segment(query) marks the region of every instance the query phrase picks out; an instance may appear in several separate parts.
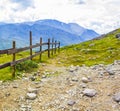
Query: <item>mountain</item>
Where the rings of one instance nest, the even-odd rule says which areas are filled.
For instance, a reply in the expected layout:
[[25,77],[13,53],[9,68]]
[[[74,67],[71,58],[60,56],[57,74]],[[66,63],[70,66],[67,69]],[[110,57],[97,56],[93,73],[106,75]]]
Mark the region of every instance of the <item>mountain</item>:
[[11,48],[12,44],[12,41],[15,40],[18,48],[19,47],[28,46],[29,44],[29,31],[32,31],[33,37],[33,44],[38,43],[39,43],[40,36],[41,37],[43,37],[43,41],[46,42],[48,38],[54,38],[56,40],[60,41],[62,46],[69,45],[69,44],[73,44],[81,42],[88,40],[89,40],[98,36],[99,34],[92,30],[86,29],[82,27],[77,24],[73,23],[64,23],[56,20],[46,19],[44,20],[40,20],[32,22],[14,23],[0,23],[0,50],[4,49]]

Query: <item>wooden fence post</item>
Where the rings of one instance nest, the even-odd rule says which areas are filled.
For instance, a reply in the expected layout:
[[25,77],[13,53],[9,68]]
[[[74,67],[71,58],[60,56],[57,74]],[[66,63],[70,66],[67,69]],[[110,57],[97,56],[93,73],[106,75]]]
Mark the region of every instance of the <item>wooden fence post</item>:
[[[42,38],[40,38],[40,52],[42,51]],[[39,58],[41,62],[42,57],[42,53],[40,53],[40,54],[40,58]]]
[[50,58],[50,37],[48,40],[48,58]]
[[58,44],[58,51],[60,54],[60,41]]
[[55,41],[55,48],[54,52],[56,55],[56,47],[57,41]]
[[54,38],[52,38],[52,57],[53,55],[53,50],[54,42]]
[[[15,72],[16,68],[15,65],[16,55],[17,54],[13,53],[13,62],[14,66],[13,64],[13,70],[12,77],[15,78]],[[13,41],[13,49],[17,48],[16,47],[16,43],[17,42]]]
[[30,59],[32,60],[32,32],[30,30],[30,57],[31,55]]

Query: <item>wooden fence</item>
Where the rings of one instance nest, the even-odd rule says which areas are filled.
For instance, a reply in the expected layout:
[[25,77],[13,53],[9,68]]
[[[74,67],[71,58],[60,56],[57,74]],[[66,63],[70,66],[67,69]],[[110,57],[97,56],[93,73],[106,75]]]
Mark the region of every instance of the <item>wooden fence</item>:
[[[21,48],[16,48],[16,42],[14,41],[13,40],[12,47],[11,49],[1,50],[0,49],[0,54],[5,54],[9,55],[12,54],[12,60],[13,61],[2,64],[0,64],[0,69],[2,69],[6,67],[11,66],[13,68],[12,77],[15,77],[15,70],[16,64],[17,64],[26,60],[32,60],[32,58],[38,55],[39,55],[41,61],[42,57],[42,53],[47,51],[48,53],[48,57],[49,59],[51,55],[56,54],[57,48],[59,53],[60,51],[60,42],[54,41],[54,39],[53,37],[51,42],[50,37],[46,43],[44,43],[43,44],[42,39],[41,37],[39,43],[36,43],[34,46],[32,43],[32,33],[30,30],[30,41],[29,39],[30,46]],[[27,51],[25,50],[30,50],[30,55],[27,57],[17,60],[16,59],[16,53],[22,52],[23,51]],[[37,48],[35,47],[39,47],[39,51],[38,51],[33,54],[33,48]],[[47,49],[43,49],[42,45],[43,46],[47,46]]]

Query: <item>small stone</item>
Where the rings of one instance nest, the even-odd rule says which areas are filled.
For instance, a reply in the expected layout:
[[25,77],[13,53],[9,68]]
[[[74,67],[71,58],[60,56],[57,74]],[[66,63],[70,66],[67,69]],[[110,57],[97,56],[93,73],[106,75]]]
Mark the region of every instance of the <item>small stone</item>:
[[61,64],[61,62],[58,62],[58,64]]
[[82,88],[86,88],[87,87],[86,84],[82,84],[80,85]]
[[25,77],[23,77],[24,82],[25,81],[29,81],[29,78]]
[[10,96],[10,93],[8,91],[5,95],[6,97]]
[[31,107],[32,108],[30,105],[26,105],[22,104],[20,106],[20,111],[31,111]]
[[72,81],[77,82],[78,82],[78,78],[77,77],[73,77],[72,80]]
[[32,81],[35,81],[36,77],[32,76],[28,78]]
[[107,71],[109,74],[110,75],[114,75],[115,73],[115,72],[111,70],[107,70]]
[[70,100],[69,102],[68,100],[68,105],[71,106],[73,106],[76,102],[74,100]]
[[113,100],[117,102],[120,102],[120,92],[118,93],[117,93],[113,96]]
[[92,97],[96,95],[97,93],[95,89],[85,89],[83,92],[84,95],[90,97]]
[[73,71],[77,70],[75,66],[71,65],[69,69],[69,72],[75,72]]
[[0,85],[2,85],[3,81],[0,81]]
[[87,77],[82,77],[82,82],[84,83],[88,83],[89,81]]
[[47,76],[46,75],[42,75],[42,78],[46,78]]
[[34,93],[37,94],[38,90],[33,88],[28,88],[28,92],[30,93]]
[[14,84],[13,87],[14,88],[18,88],[18,84]]
[[26,99],[33,100],[37,98],[37,95],[34,93],[27,93],[26,98]]
[[46,66],[46,64],[42,63],[42,66]]

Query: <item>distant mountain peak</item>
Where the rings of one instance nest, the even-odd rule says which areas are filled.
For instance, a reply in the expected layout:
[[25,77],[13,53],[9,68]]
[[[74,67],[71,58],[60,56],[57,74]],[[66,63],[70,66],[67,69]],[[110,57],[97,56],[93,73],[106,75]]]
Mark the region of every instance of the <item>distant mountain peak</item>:
[[[20,47],[24,45],[29,45],[29,31],[32,31],[33,33],[33,43],[39,42],[39,37],[43,37],[44,41],[48,41],[46,40],[50,37],[53,38],[53,37],[57,40],[61,42],[62,46],[66,45],[73,44],[85,41],[86,40],[92,39],[98,36],[100,34],[98,34],[94,31],[93,30],[89,30],[75,23],[65,23],[57,20],[51,19],[46,19],[42,20],[39,20],[30,22],[16,23],[9,24],[7,23],[3,25],[0,25],[0,42],[5,41],[2,43],[0,43],[0,49],[6,48],[10,48],[11,46],[11,41],[16,39],[18,47]],[[3,39],[4,37],[4,41]]]

